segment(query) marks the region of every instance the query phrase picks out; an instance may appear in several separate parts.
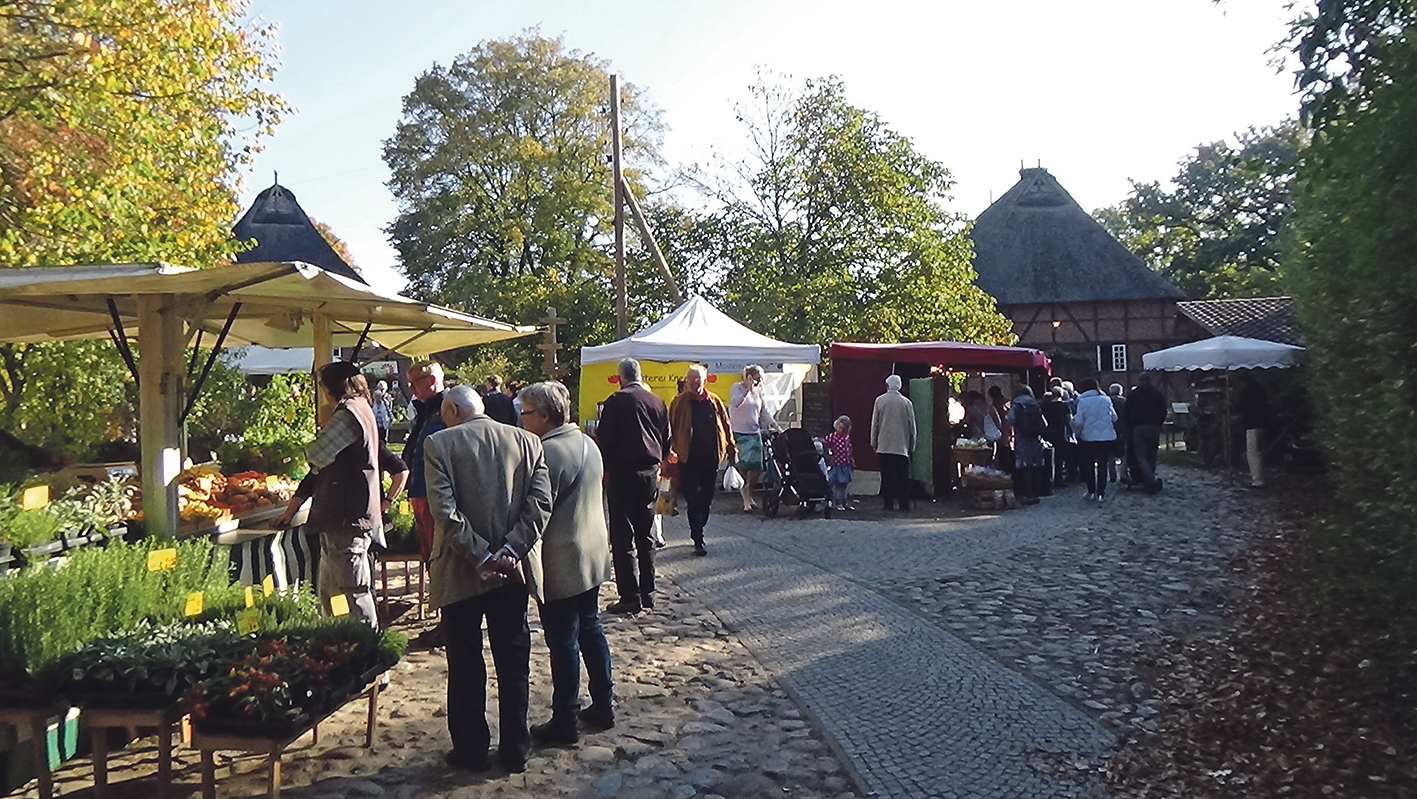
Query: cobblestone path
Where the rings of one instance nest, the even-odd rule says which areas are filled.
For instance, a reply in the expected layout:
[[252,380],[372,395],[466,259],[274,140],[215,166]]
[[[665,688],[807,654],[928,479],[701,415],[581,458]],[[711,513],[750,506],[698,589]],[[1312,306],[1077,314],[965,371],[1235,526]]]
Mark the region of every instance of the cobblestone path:
[[712,608],[814,716],[869,789],[880,797],[1033,798],[1089,796],[1091,791],[1048,775],[1039,762],[1046,752],[1095,753],[1105,746],[1111,735],[1087,715],[876,590],[875,585],[904,578],[962,572],[974,563],[1023,545],[1044,542],[1088,524],[1097,509],[1075,503],[1058,503],[1045,514],[1036,507],[993,516],[940,520],[772,519],[729,512],[715,514],[707,527],[709,557],[691,557],[682,515],[665,525],[672,546],[660,553],[661,570]]

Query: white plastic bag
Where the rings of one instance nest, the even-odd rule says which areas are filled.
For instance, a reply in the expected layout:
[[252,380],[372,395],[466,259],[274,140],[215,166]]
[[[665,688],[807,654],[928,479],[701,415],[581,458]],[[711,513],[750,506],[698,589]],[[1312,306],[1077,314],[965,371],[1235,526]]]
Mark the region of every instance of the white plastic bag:
[[734,466],[730,465],[725,470],[723,478],[723,489],[730,491],[735,491],[740,489],[744,484],[744,480]]

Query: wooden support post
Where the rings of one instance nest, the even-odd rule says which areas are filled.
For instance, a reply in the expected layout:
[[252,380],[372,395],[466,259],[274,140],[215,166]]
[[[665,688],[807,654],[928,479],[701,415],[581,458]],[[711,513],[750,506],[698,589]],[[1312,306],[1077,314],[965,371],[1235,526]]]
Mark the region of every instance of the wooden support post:
[[630,211],[643,242],[649,250],[676,304],[682,304],[684,300],[665,258],[656,241],[645,217],[633,193],[621,177],[621,193]]
[[333,412],[334,406],[328,402],[326,395],[320,388],[319,373],[321,368],[332,361],[333,353],[332,334],[329,317],[325,314],[315,313],[313,317],[313,345],[312,384],[315,395],[315,405],[317,412],[317,426],[323,427],[324,423]]
[[185,372],[182,356],[183,327],[181,319],[173,310],[179,303],[174,295],[137,295],[136,300],[140,335],[142,345],[139,364],[140,390],[139,414],[144,517],[149,534],[175,538],[178,528],[177,478],[182,468],[180,420]]
[[624,241],[624,211],[622,157],[622,142],[620,124],[620,95],[618,85],[618,75],[610,75],[610,99],[612,159],[612,180],[613,184],[615,261],[614,281],[616,296],[617,329],[619,338],[628,337],[628,311]]

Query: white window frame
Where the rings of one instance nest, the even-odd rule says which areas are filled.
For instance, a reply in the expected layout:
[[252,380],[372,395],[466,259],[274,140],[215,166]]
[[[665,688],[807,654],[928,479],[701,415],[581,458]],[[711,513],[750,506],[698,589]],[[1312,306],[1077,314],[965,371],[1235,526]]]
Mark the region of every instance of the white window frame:
[[1128,357],[1127,346],[1125,343],[1111,344],[1111,372],[1124,373],[1128,371]]

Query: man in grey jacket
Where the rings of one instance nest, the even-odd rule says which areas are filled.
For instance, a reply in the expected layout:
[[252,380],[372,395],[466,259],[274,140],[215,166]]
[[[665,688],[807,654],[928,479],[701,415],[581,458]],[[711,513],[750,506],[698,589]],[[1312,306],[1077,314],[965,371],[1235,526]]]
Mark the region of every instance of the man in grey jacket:
[[908,481],[909,473],[909,455],[914,448],[917,431],[912,401],[900,394],[902,380],[897,374],[886,377],[887,391],[875,400],[871,419],[870,444],[880,457],[881,479],[881,493],[885,510],[892,510],[894,502],[898,501],[900,510],[910,510]]
[[[540,616],[549,652],[553,687],[552,716],[548,722],[531,727],[532,738],[541,744],[572,745],[578,742],[577,715],[590,726],[606,730],[614,725],[613,698],[610,652],[598,615],[598,587],[610,578],[611,566],[608,529],[605,522],[602,485],[604,471],[599,448],[573,423],[567,421],[570,410],[570,393],[560,382],[539,382],[520,390],[522,427],[541,437],[551,481],[554,508],[542,538],[543,592]],[[580,660],[585,659],[592,705],[580,712]]]
[[499,423],[484,414],[481,399],[466,385],[447,390],[441,410],[448,429],[432,434],[424,444],[425,477],[436,532],[429,564],[431,573],[430,605],[442,609],[447,635],[448,685],[448,726],[454,749],[444,759],[452,766],[481,771],[490,769],[490,733],[486,720],[486,668],[482,653],[481,628],[485,616],[498,679],[499,717],[498,761],[510,772],[523,772],[531,744],[527,718],[529,696],[530,634],[527,616],[528,596],[542,598],[540,540],[551,513],[551,485],[540,439],[522,429]]

